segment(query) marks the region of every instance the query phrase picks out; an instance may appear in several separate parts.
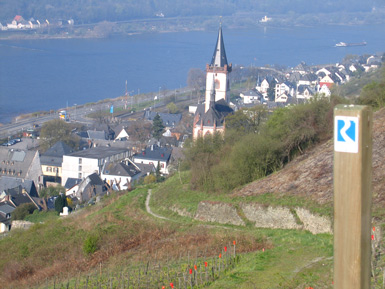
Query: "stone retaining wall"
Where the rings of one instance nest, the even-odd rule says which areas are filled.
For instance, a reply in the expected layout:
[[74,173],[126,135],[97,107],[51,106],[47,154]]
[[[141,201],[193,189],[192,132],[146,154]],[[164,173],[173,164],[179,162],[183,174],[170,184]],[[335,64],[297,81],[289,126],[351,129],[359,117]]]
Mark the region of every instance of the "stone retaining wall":
[[323,216],[315,215],[306,209],[297,207],[295,210],[297,215],[304,225],[304,229],[309,231],[314,234],[327,233],[332,234],[332,230],[331,221],[327,218]]
[[30,228],[30,227],[35,224],[34,223],[27,221],[15,220],[17,221],[12,221],[11,225],[11,229],[22,229],[26,230]]
[[223,224],[231,224],[236,225],[245,226],[245,222],[242,219],[238,214],[236,209],[233,205],[225,203],[204,201],[199,203],[196,214],[195,213],[194,219],[207,222],[215,222]]
[[288,208],[282,207],[275,207],[267,206],[269,207],[264,207],[258,204],[242,204],[242,209],[246,218],[250,221],[254,222],[256,227],[266,228],[285,229],[301,229],[304,227],[300,224],[297,224],[296,219],[293,215]]
[[[245,226],[245,221],[249,221],[254,223],[256,227],[262,228],[283,229],[301,229],[306,230],[314,234],[327,233],[332,234],[332,225],[330,220],[326,217],[313,214],[306,209],[297,207],[293,213],[290,209],[285,207],[274,207],[270,206],[266,207],[256,203],[252,204],[241,204],[240,208],[241,212],[237,211],[236,207],[230,204],[225,203],[204,201],[199,203],[194,219],[206,222],[214,222],[222,224],[228,224]],[[243,220],[238,213],[242,213],[247,220]]]

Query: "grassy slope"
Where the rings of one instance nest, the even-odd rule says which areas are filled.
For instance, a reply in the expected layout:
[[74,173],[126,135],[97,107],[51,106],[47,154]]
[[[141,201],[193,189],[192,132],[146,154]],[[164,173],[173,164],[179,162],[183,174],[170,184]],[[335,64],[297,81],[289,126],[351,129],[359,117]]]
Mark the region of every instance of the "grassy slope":
[[[272,244],[272,248],[264,252],[258,251],[243,255],[240,264],[224,277],[207,288],[295,288],[299,285],[317,285],[317,288],[331,288],[332,276],[331,272],[332,262],[330,258],[332,254],[332,237],[328,235],[319,235],[315,236],[307,232],[292,230],[280,230],[258,229],[249,224],[244,228],[235,228],[231,226],[225,226],[238,231],[263,234]],[[183,173],[180,179],[177,175],[154,189],[151,205],[154,211],[178,221],[197,223],[187,216],[195,213],[199,202],[205,200],[226,202],[235,204],[242,202],[256,202],[264,204],[285,206],[293,208],[298,206],[302,206],[321,214],[331,214],[331,208],[326,205],[322,206],[304,198],[289,196],[278,197],[273,194],[265,194],[246,198],[229,195],[218,195],[192,191],[188,187],[188,173]],[[185,213],[186,217],[181,217],[174,212],[176,208]]]
[[[237,239],[237,251],[240,255],[240,263],[206,288],[294,288],[298,285],[331,284],[331,263],[328,259],[332,254],[332,237],[328,235],[314,236],[307,232],[291,230],[278,230],[258,229],[248,226],[243,228],[222,225],[208,226],[195,221],[188,217],[179,217],[175,214],[171,215],[172,221],[164,221],[156,219],[146,213],[144,203],[148,187],[142,187],[126,194],[110,196],[94,207],[87,208],[65,219],[56,219],[49,215],[45,224],[37,224],[25,232],[12,231],[12,235],[0,241],[1,256],[0,261],[0,284],[8,284],[13,287],[28,287],[48,279],[80,275],[84,275],[98,267],[102,263],[103,268],[108,267],[110,271],[124,264],[134,267],[149,260],[175,260],[181,257],[185,257],[192,252],[205,251],[208,257],[215,257],[222,247]],[[194,212],[200,199],[231,201],[229,196],[213,196],[200,192],[193,193],[188,191],[186,183],[187,179],[185,174],[181,183],[176,175],[161,185],[153,187],[153,201],[151,205],[154,211],[169,217],[171,212],[166,209],[166,204],[171,205],[169,198],[177,200],[177,205]],[[98,236],[98,250],[90,255],[84,255],[83,245],[89,236]],[[164,194],[168,187],[170,193],[181,192],[176,199],[171,195],[167,198]],[[40,222],[42,216],[34,216]],[[316,288],[331,288],[325,286]]]

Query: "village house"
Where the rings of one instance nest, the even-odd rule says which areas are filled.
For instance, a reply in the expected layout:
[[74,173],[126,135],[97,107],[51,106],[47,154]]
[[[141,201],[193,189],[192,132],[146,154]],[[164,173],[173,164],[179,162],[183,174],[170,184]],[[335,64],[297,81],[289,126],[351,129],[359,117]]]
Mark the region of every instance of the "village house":
[[164,147],[160,147],[156,145],[151,145],[144,150],[140,153],[133,156],[133,161],[136,165],[139,163],[144,164],[148,164],[153,165],[156,169],[158,165],[159,163],[160,168],[160,172],[165,175],[169,174],[168,166],[169,164],[172,151],[172,148]]
[[79,186],[79,185],[82,181],[82,179],[76,178],[68,178],[65,184],[64,183],[64,187],[66,190],[65,195],[68,196],[74,195],[78,190]]
[[177,114],[163,113],[147,110],[144,113],[144,119],[151,121],[153,121],[153,120],[158,113],[161,119],[162,119],[163,125],[167,128],[173,128],[178,125],[182,118],[182,114],[178,113]]
[[322,85],[324,86],[321,86],[318,92],[321,95],[325,95],[323,96],[329,97],[331,94],[331,92],[328,86],[326,85]]
[[25,180],[23,179],[4,176],[0,178],[0,201],[4,199],[6,196],[9,189],[19,188],[20,187],[26,191],[31,197],[39,197],[39,195],[35,185],[33,181],[29,180]]
[[20,184],[19,186],[11,189],[8,189],[2,192],[3,197],[0,201],[1,202],[6,202],[10,204],[16,208],[17,207],[24,204],[32,204],[37,208],[35,209],[41,210],[44,206],[44,201],[38,197],[36,195],[35,197],[30,195]]
[[66,196],[73,198],[80,203],[88,202],[93,198],[98,196],[102,196],[108,193],[108,185],[102,181],[100,177],[97,173],[93,173],[84,178],[76,187],[66,191]]
[[258,75],[258,78],[257,83],[255,89],[263,95],[265,101],[268,101],[268,91],[270,87],[270,86],[273,82],[278,83],[279,81],[278,77],[277,77],[271,75],[267,76],[266,76],[261,82]]
[[119,134],[118,132],[115,138],[115,140],[121,141],[125,141],[129,140],[129,134],[128,134],[126,126],[121,126],[117,129],[119,130],[114,129],[117,131],[119,131]]
[[138,166],[131,161],[127,159],[119,162],[110,162],[106,163],[102,171],[101,175],[101,179],[109,184],[110,187],[114,190],[123,190],[130,189],[134,187],[134,183],[138,181],[141,176],[141,171]]
[[263,95],[259,91],[249,90],[250,91],[242,92],[241,91],[240,96],[242,99],[244,104],[254,104],[261,103],[262,100],[263,102]]
[[0,203],[0,233],[2,233],[10,231],[11,227],[11,215],[12,213],[15,209],[15,207],[6,202],[2,202],[4,203]]
[[105,163],[112,161],[118,161],[123,160],[129,157],[129,149],[125,148],[105,147],[92,147],[92,148],[76,152],[63,156],[62,173],[62,185],[66,185],[65,184],[68,178],[83,179],[90,175],[94,173],[100,174]]
[[324,85],[328,87],[330,89],[335,83],[335,77],[334,80],[331,76],[331,74],[327,75],[325,75],[321,80],[320,78],[319,85],[320,87],[324,86]]
[[305,62],[301,62],[301,63],[297,65],[297,66],[292,69],[293,74],[294,72],[298,72],[299,74],[304,75],[311,71],[310,70],[309,66],[308,65],[307,66]]
[[316,93],[315,89],[313,88],[309,85],[299,85],[297,89],[296,98],[300,99],[304,99],[308,100],[313,97]]
[[281,95],[285,94],[287,96],[293,96],[295,93],[295,86],[289,82],[287,81],[286,81],[282,83],[277,83],[275,87],[275,96],[276,102],[279,102],[278,99],[282,99],[281,96]]
[[62,171],[62,164],[64,155],[72,153],[74,150],[62,141],[56,143],[44,153],[40,157],[42,170],[44,178],[44,181],[49,181],[61,183]]
[[43,186],[43,175],[41,166],[40,157],[38,151],[32,150],[27,150],[5,147],[0,147],[0,181],[3,176],[25,180],[32,180],[38,189]]

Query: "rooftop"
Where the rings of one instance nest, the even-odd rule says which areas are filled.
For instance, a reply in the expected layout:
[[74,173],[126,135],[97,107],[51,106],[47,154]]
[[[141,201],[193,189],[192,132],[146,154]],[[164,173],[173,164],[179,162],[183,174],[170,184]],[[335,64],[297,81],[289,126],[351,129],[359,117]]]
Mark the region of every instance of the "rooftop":
[[73,157],[88,158],[97,159],[101,159],[114,155],[127,152],[130,150],[127,148],[105,147],[94,147],[92,148],[75,152],[67,155]]

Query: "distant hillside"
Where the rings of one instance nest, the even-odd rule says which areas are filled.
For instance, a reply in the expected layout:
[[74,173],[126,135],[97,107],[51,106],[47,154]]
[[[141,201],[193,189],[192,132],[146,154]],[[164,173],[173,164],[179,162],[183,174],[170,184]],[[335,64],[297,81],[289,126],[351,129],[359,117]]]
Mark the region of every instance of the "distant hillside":
[[[267,193],[273,193],[279,195],[294,195],[309,198],[321,204],[332,203],[333,199],[333,141],[331,140],[318,146],[295,159],[283,169],[263,179],[251,183],[240,189],[234,194],[238,196],[250,196]],[[385,207],[385,179],[384,175],[385,167],[385,108],[374,113],[373,136],[373,206],[374,210]]]
[[76,23],[91,23],[103,21],[118,21],[144,18],[157,17],[201,16],[220,15],[224,16],[231,15],[235,13],[255,11],[260,13],[279,14],[296,13],[300,14],[317,13],[329,13],[338,11],[340,13],[356,13],[371,12],[374,8],[378,8],[384,5],[380,1],[374,2],[369,5],[366,1],[352,0],[328,1],[315,1],[299,0],[295,1],[283,0],[277,0],[273,1],[267,0],[256,1],[248,0],[229,0],[225,1],[215,0],[210,1],[206,0],[189,1],[175,0],[158,0],[130,1],[118,0],[114,1],[92,0],[81,1],[67,0],[54,1],[44,0],[21,0],[17,1],[11,0],[0,1],[0,21],[8,21],[16,15],[21,15],[26,19],[34,18],[39,19],[74,19]]

